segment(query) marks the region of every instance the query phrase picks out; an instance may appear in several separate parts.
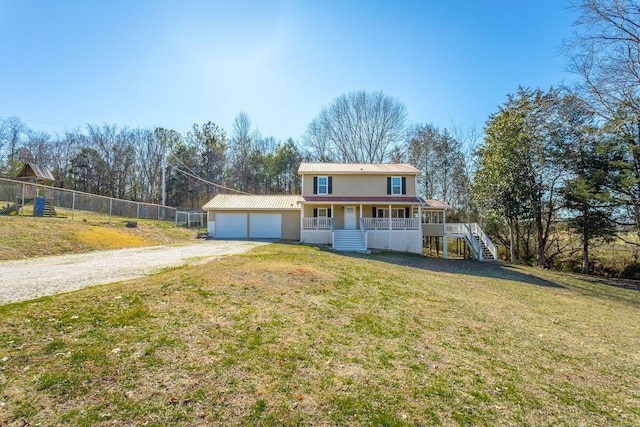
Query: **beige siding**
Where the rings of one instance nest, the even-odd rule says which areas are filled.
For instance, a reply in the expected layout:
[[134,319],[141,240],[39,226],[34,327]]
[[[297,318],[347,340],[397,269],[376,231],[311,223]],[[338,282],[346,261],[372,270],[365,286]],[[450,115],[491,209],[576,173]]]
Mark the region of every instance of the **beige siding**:
[[[387,196],[387,176],[383,175],[336,175],[332,177],[332,196],[341,197],[348,197],[352,196],[363,197],[374,197]],[[416,196],[416,190],[415,183],[417,178],[413,175],[405,175],[406,179],[406,196]],[[304,185],[302,191],[303,196],[308,196],[313,195],[313,175],[304,175]],[[397,177],[402,175],[393,175]]]
[[282,224],[281,229],[282,239],[287,240],[293,240],[300,241],[300,211],[282,211]]
[[444,236],[444,224],[422,224],[422,235],[425,237],[440,237]]

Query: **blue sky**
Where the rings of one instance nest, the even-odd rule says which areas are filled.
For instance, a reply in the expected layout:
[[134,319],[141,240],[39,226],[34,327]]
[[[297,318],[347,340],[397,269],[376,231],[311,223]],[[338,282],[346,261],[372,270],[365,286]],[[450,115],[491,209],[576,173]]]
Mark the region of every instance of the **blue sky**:
[[0,117],[17,116],[33,129],[50,132],[103,123],[134,127],[164,126],[185,133],[194,123],[214,122],[230,133],[234,117],[243,110],[264,136],[299,139],[312,119],[336,97],[354,90],[381,91],[405,104],[411,123],[431,123],[441,128],[459,126],[482,129],[487,119],[519,86],[547,88],[573,79],[566,71],[566,59],[558,51],[564,38],[570,37],[575,16],[562,0],[315,1],[307,0],[244,1],[40,0],[0,0]]

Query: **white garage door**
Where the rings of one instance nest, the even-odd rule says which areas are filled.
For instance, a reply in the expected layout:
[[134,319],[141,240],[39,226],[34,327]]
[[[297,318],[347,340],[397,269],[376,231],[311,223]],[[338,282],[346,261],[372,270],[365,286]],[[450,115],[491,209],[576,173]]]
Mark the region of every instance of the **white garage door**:
[[250,214],[250,237],[254,238],[277,239],[281,239],[281,214],[272,214],[274,213],[266,214],[263,213],[259,214]]
[[247,238],[247,213],[218,213],[216,216],[216,221],[215,225],[216,229],[216,238]]

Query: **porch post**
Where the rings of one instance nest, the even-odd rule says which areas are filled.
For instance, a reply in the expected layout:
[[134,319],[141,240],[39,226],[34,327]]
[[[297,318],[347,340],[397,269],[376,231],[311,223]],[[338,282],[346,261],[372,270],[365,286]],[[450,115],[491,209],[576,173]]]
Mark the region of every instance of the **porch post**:
[[303,241],[302,238],[302,233],[304,229],[304,204],[300,204],[300,233],[301,241]]
[[445,234],[443,237],[443,259],[448,259],[447,242],[447,238]]
[[388,229],[391,230],[392,230],[392,207],[390,203],[388,206]]

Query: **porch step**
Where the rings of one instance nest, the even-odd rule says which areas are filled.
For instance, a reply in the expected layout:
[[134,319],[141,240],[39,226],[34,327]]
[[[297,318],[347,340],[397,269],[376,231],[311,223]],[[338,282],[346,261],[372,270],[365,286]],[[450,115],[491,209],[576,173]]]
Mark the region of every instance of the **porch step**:
[[493,255],[491,251],[485,244],[477,233],[473,233],[474,238],[479,242],[482,248],[482,256],[483,260],[488,261],[492,261],[496,260]]
[[360,230],[335,230],[334,234],[333,249],[340,251],[366,251],[367,249],[364,244],[363,236]]

